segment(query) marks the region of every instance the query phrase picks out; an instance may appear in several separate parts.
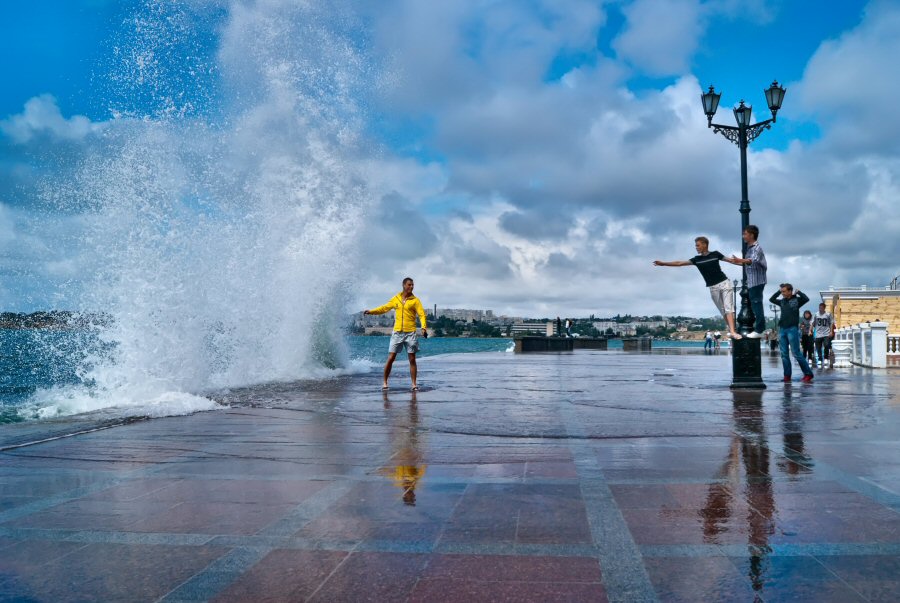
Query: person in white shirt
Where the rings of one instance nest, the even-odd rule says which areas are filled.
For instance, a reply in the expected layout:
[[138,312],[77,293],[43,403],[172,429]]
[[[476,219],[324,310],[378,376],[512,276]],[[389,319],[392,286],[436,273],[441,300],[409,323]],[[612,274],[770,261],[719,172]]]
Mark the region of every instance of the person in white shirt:
[[835,328],[834,318],[832,314],[826,311],[826,304],[823,302],[819,304],[818,313],[814,315],[812,321],[815,337],[815,346],[817,359],[820,367],[824,368],[825,359],[830,359],[831,347],[831,341],[833,337]]

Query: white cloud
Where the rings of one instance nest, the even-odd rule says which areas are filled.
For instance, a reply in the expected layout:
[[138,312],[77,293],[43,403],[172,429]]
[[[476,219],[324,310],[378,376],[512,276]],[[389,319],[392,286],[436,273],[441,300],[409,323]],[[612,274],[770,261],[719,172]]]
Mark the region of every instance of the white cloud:
[[701,6],[699,0],[637,0],[623,8],[626,19],[626,28],[612,43],[619,57],[645,72],[656,76],[679,75],[686,72],[703,30]]
[[897,153],[900,136],[900,114],[897,110],[896,100],[900,95],[900,79],[897,75],[895,60],[900,54],[900,7],[897,3],[876,0],[867,7],[863,20],[857,28],[846,32],[837,39],[824,42],[808,63],[802,81],[795,91],[803,109],[822,121],[831,143],[857,153],[886,151],[892,154]]
[[734,21],[739,25],[749,23],[767,23],[773,19],[777,11],[770,0],[656,0],[636,0],[624,4],[622,11],[625,18],[625,26],[611,43],[619,58],[641,72],[651,76],[680,76],[688,73],[694,56],[707,29],[715,20]]
[[81,115],[72,116],[68,119],[63,116],[55,98],[47,93],[31,98],[26,102],[22,113],[14,115],[0,122],[0,130],[14,142],[21,144],[27,143],[36,137],[43,135],[67,141],[77,141],[99,131],[104,126],[92,122],[89,118]]
[[[687,73],[696,40],[712,18],[768,22],[777,11],[769,1],[754,2],[739,10],[735,2],[682,3],[686,12],[673,18],[673,31],[694,32],[668,44],[665,31],[628,61],[682,76],[663,90],[629,91],[624,62],[599,58],[595,65],[580,66],[556,82],[506,76],[487,64],[448,55],[450,73],[462,64],[470,85],[452,87],[447,98],[429,103],[426,92],[409,105],[426,112],[434,127],[431,150],[444,157],[448,188],[431,199],[453,194],[467,200],[472,220],[422,213],[437,238],[437,245],[416,258],[405,258],[363,287],[362,296],[393,288],[394,276],[412,272],[423,297],[439,304],[490,307],[499,312],[540,315],[634,312],[715,315],[697,271],[653,268],[652,259],[685,259],[693,255],[693,236],[708,235],[716,248],[728,254],[740,250],[738,148],[708,130],[698,104],[699,82]],[[808,109],[815,107],[825,115],[822,140],[811,144],[794,143],[786,150],[749,150],[751,221],[759,224],[770,263],[769,282],[791,281],[811,293],[830,285],[885,284],[896,271],[897,244],[886,234],[900,228],[900,207],[895,203],[900,175],[891,92],[900,87],[900,78],[882,62],[897,54],[894,11],[882,3],[869,8],[867,20],[835,41],[824,43],[791,93]],[[861,85],[849,92],[840,81],[863,79],[870,69],[878,69],[878,103],[865,105],[868,89]],[[652,3],[637,2],[626,6],[627,17],[650,20]],[[467,18],[460,12],[440,35],[451,37]],[[841,88],[840,93],[816,105],[829,86]],[[553,50],[531,50],[524,58],[553,56]],[[419,56],[414,70],[438,69]],[[853,138],[854,148],[847,146],[854,129],[866,130]],[[725,272],[735,279],[741,273],[730,265]],[[859,124],[852,116],[873,109]],[[429,206],[429,194],[423,194],[422,211]],[[657,27],[666,20],[656,12]],[[416,196],[407,185],[404,196]]]

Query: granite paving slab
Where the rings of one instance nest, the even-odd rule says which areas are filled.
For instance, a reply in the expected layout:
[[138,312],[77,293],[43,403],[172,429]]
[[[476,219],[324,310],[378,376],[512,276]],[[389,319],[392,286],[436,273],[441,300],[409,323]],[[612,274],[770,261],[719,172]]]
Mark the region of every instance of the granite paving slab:
[[407,390],[403,365],[397,365],[391,390],[382,393],[377,372],[322,380],[260,385],[209,394],[228,407],[189,416],[91,425],[90,417],[0,427],[0,600],[57,601],[680,601],[723,600],[900,601],[900,370],[818,369],[813,384],[782,383],[780,358],[763,351],[764,391],[729,390],[731,359],[726,352],[658,351],[647,353],[581,350],[556,354],[463,353],[420,360],[420,393]]

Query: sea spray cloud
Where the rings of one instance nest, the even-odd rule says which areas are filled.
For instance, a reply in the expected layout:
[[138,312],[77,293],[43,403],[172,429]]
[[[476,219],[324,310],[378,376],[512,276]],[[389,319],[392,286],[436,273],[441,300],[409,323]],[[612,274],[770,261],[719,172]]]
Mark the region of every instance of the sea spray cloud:
[[[196,90],[181,94],[175,85],[182,75],[151,63],[171,45],[191,46],[184,8],[173,7],[173,19],[166,19],[167,3],[149,2],[132,21],[140,25],[139,35],[123,37],[139,48],[120,48],[119,55],[141,63],[132,69],[116,66],[115,79],[134,77],[134,107],[128,107],[128,97],[118,98],[118,117],[105,135],[103,148],[85,159],[69,192],[87,207],[88,223],[81,242],[100,260],[83,294],[81,306],[112,317],[99,336],[112,349],[110,359],[99,359],[84,378],[93,390],[63,394],[69,405],[55,403],[54,412],[81,412],[96,407],[134,404],[139,410],[163,400],[170,408],[181,394],[189,402],[210,389],[321,374],[322,367],[336,368],[346,363],[338,318],[343,313],[349,284],[354,279],[358,237],[371,196],[354,160],[359,154],[359,119],[353,92],[364,76],[351,44],[330,26],[317,4],[270,2],[228,4],[218,48],[206,58],[212,65],[191,64],[191,68],[217,74],[222,89],[235,91],[199,112],[191,99]],[[177,31],[164,31],[175,22]]]

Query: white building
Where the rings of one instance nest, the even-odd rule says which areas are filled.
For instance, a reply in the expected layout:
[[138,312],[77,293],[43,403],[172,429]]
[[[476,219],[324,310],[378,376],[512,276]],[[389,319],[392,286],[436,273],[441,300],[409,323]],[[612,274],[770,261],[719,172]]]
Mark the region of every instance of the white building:
[[639,323],[629,322],[631,323],[621,323],[614,321],[596,321],[591,324],[604,335],[609,330],[611,330],[613,334],[624,336],[631,336],[636,335]]
[[449,308],[436,308],[436,317],[445,317],[454,320],[461,320],[467,322],[479,321],[480,322],[491,321],[495,318],[492,310],[455,309]]
[[553,336],[555,329],[554,321],[547,322],[517,323],[510,326],[510,333],[512,336],[519,335],[525,335],[527,334]]

